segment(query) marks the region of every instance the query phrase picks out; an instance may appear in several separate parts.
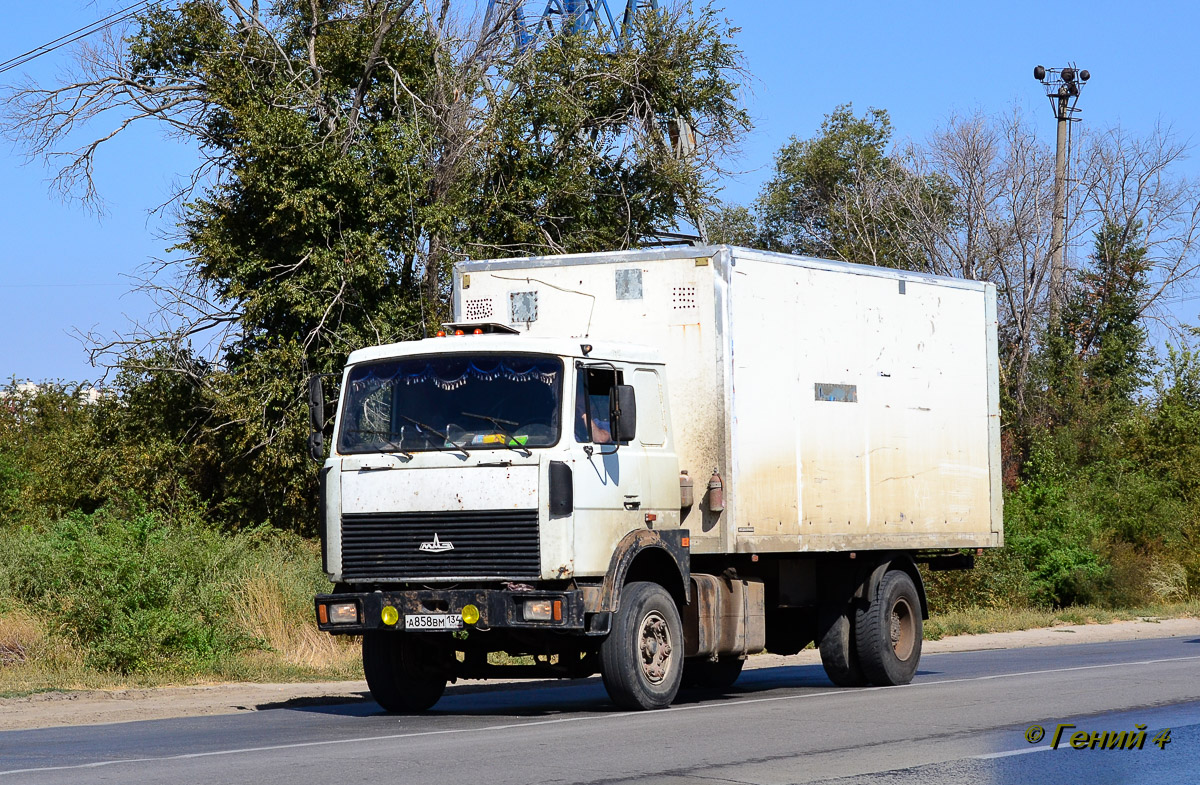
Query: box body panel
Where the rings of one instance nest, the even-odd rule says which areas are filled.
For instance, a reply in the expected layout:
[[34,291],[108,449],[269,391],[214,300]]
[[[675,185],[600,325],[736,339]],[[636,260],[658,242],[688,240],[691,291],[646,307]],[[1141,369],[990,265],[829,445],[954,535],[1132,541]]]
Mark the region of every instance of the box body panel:
[[[655,348],[666,366],[671,445],[694,482],[697,503],[683,514],[680,525],[691,530],[693,553],[988,547],[1002,545],[995,289],[989,284],[719,246],[459,263],[454,275],[456,319],[504,322],[528,335],[641,344]],[[726,508],[719,514],[708,509],[704,491],[714,468],[724,481]]]

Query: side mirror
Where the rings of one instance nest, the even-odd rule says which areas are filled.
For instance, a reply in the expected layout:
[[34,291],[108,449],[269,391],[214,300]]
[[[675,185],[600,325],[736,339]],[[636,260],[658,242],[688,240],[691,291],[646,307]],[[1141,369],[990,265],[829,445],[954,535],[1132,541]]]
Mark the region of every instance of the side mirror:
[[324,436],[323,432],[325,423],[324,404],[324,395],[321,375],[314,375],[308,379],[308,403],[310,418],[310,435],[308,439],[309,453],[313,460],[320,462],[324,462]]
[[308,381],[308,404],[310,416],[310,428],[314,431],[323,431],[325,423],[324,406],[324,395],[321,375],[312,375]]
[[317,431],[313,431],[308,438],[308,446],[310,457],[315,461],[319,463],[323,463],[325,459],[325,446],[324,433]]
[[610,413],[610,428],[614,442],[622,443],[632,441],[636,433],[636,405],[633,385],[616,385],[610,391],[609,401]]

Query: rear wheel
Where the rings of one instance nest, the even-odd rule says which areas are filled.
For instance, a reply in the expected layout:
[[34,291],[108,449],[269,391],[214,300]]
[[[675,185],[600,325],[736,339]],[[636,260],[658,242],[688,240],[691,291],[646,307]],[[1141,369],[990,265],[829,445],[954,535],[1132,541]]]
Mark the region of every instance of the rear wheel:
[[706,688],[723,689],[731,687],[738,679],[743,669],[745,660],[735,657],[721,658],[716,662],[706,659],[695,659],[687,660],[684,665],[683,684],[687,686]]
[[440,669],[443,650],[431,642],[406,633],[377,631],[370,631],[363,635],[362,652],[364,672],[372,697],[386,711],[392,713],[406,713],[426,711],[438,702],[444,692],[447,679],[444,671]]
[[892,570],[884,575],[872,600],[858,609],[855,628],[856,645],[863,674],[875,685],[884,686],[908,684],[915,675],[921,652],[923,633],[920,599],[912,578],[903,570]]
[[855,638],[855,622],[852,603],[848,602],[827,602],[821,607],[818,625],[818,646],[825,671],[830,680],[838,687],[853,687],[864,686],[868,683],[860,664]]
[[620,606],[614,617],[611,631],[600,647],[600,669],[605,687],[613,701],[622,708],[636,710],[666,708],[674,700],[680,685],[683,668],[683,634],[679,613],[674,601],[666,590],[657,584],[646,582],[631,582],[621,591]]

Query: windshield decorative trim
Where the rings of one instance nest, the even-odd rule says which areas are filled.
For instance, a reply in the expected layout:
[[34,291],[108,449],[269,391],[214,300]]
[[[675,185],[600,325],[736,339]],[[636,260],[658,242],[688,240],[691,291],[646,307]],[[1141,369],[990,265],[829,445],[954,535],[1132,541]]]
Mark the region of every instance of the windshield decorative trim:
[[430,381],[442,390],[451,390],[460,388],[471,378],[492,381],[499,378],[518,382],[537,381],[548,385],[556,383],[559,374],[557,370],[547,372],[534,367],[522,372],[499,361],[492,369],[481,368],[471,361],[462,375],[456,378],[443,378],[438,376],[432,365],[427,363],[424,369],[415,373],[402,374],[398,364],[392,376],[383,376],[375,373],[373,368],[370,376],[365,377],[355,382],[378,381],[385,382],[394,380],[399,376],[405,385],[424,383]]
[[[348,370],[339,437],[339,453],[346,454],[381,452],[422,452],[449,449],[467,450],[508,448],[526,453],[529,446],[542,448],[557,445],[562,438],[563,359],[555,355],[484,352],[401,356],[356,364]],[[538,389],[551,388],[535,396],[554,397],[553,408],[548,421],[537,415],[526,421],[540,434],[521,434],[517,416],[507,409],[473,403],[470,408],[488,410],[482,415],[456,411],[475,396],[462,388],[475,383],[484,385],[532,383]],[[454,395],[455,415],[491,422],[490,435],[481,428],[462,427],[461,420],[446,422],[432,416],[410,418],[406,412],[418,412],[401,403],[410,395],[400,391],[420,385]],[[416,425],[417,432],[426,431],[423,444],[405,439],[405,430],[378,420],[364,432],[362,423],[364,396],[374,396],[385,388],[393,390],[375,403],[375,416],[395,423],[397,419]],[[434,446],[427,435],[444,433],[445,445]],[[509,400],[524,400],[533,393],[519,393],[514,399],[510,389]],[[375,433],[378,439],[362,439],[355,434]],[[430,402],[427,392],[412,400]]]

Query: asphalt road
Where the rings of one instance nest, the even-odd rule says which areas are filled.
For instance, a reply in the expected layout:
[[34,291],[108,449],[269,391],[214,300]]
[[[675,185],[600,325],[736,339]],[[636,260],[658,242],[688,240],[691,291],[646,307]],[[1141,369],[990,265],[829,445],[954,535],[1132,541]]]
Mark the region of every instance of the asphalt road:
[[[685,692],[670,710],[646,713],[616,712],[598,682],[527,685],[480,693],[450,692],[431,714],[418,717],[388,717],[371,702],[270,710],[245,714],[0,733],[0,783],[233,783],[350,785],[354,783],[440,783],[494,785],[541,783],[788,783],[836,781],[840,783],[1085,782],[1089,785],[1134,782],[1200,782],[1200,639],[1179,638],[928,655],[912,686],[847,690],[832,688],[818,665],[748,670],[733,689],[723,692]],[[1143,749],[1070,749],[1073,732],[1136,732],[1138,723],[1147,727]],[[1043,725],[1047,736],[1034,745],[1025,740],[1029,725]],[[1058,724],[1069,724],[1057,750],[1049,747]],[[1171,740],[1160,749],[1152,740],[1164,728],[1171,728]]]

